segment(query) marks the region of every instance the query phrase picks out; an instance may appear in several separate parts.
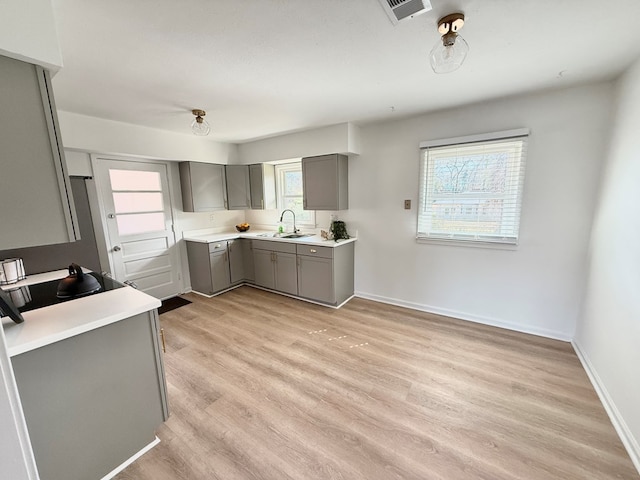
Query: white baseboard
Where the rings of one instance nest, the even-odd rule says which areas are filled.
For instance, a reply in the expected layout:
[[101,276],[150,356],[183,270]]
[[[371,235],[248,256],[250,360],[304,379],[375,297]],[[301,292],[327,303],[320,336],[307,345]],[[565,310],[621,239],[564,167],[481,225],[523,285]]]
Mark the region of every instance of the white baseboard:
[[611,421],[638,472],[640,473],[640,445],[628,427],[601,379],[591,362],[575,338],[571,343],[576,353]]
[[498,327],[520,332],[559,340],[569,342],[572,340],[572,336],[564,332],[556,331],[523,325],[470,314],[469,313],[446,309],[418,303],[404,301],[392,298],[361,292],[356,292],[354,296],[379,302],[407,308],[420,311],[446,316],[481,324]]
[[158,444],[160,443],[160,439],[156,436],[154,441],[153,441],[138,452],[123,463],[107,474],[100,480],[108,480],[113,478],[127,467]]

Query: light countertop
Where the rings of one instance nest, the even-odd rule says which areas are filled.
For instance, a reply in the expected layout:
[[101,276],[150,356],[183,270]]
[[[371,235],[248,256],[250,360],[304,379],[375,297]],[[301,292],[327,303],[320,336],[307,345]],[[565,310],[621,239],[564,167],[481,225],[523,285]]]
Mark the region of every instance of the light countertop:
[[185,236],[184,240],[193,242],[208,243],[212,243],[241,238],[279,242],[284,242],[308,245],[321,246],[333,248],[349,243],[355,242],[357,239],[353,238],[336,241],[323,239],[318,233],[307,237],[297,238],[289,238],[273,237],[273,231],[258,230],[249,232],[229,232],[221,233]]
[[[22,313],[25,321],[17,325],[9,317],[2,317],[2,322],[9,356],[13,356],[81,334],[159,307],[162,303],[155,298],[129,286],[64,302]],[[29,276],[18,284],[3,286],[6,289],[63,278],[68,275],[67,269]]]

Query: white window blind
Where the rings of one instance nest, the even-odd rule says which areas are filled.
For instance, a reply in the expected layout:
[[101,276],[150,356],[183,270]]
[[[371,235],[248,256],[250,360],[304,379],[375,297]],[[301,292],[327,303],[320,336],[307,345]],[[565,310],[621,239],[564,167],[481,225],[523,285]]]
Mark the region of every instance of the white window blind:
[[526,147],[528,130],[514,130],[480,136],[455,138],[448,141],[422,142],[421,147],[420,193],[417,234],[417,239],[426,239],[517,244],[519,231],[522,194],[524,180]]

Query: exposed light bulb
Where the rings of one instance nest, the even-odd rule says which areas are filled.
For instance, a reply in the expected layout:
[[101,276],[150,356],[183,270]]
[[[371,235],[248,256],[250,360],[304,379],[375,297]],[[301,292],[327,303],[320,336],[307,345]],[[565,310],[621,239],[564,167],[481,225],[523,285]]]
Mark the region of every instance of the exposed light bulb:
[[465,59],[469,50],[467,42],[459,34],[454,34],[453,42],[450,37],[446,40],[444,38],[453,34],[449,33],[436,43],[430,54],[430,60],[431,66],[435,73],[441,74],[453,72],[461,66]]
[[196,135],[201,136],[205,136],[209,134],[211,130],[210,126],[207,121],[203,118],[206,114],[206,112],[202,110],[193,110],[192,113],[197,117],[193,121],[191,125],[192,132]]
[[430,63],[435,73],[449,73],[458,69],[464,61],[469,50],[467,42],[457,33],[464,25],[464,15],[461,13],[454,13],[441,18],[438,23],[438,30],[441,35],[441,39],[436,44],[430,53]]

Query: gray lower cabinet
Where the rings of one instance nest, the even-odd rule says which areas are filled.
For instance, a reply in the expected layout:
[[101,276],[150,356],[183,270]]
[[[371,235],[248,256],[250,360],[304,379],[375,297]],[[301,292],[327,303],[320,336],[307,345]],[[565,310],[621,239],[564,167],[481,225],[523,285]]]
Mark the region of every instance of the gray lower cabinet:
[[244,277],[246,282],[253,283],[255,280],[255,270],[253,252],[253,244],[252,240],[248,239],[240,239],[240,243],[242,248],[242,255],[244,266]]
[[211,243],[192,242],[188,241],[186,242],[191,284],[193,290],[206,295],[212,295],[223,290],[228,289],[231,285],[231,280],[227,247],[227,241]]
[[187,241],[187,249],[192,289],[200,293],[212,295],[244,282],[251,283],[261,287],[329,305],[338,306],[354,295],[354,242],[334,247],[315,246],[265,240],[255,240],[242,238],[208,244],[204,243]]
[[343,210],[348,209],[348,157],[340,154],[331,154],[319,156],[302,158],[303,196],[303,209],[308,210]]
[[228,246],[230,277],[231,284],[236,284],[245,280],[245,267],[243,247],[243,243],[245,239],[228,240]]
[[269,250],[254,248],[253,253],[255,274],[254,272],[254,283],[259,286],[271,289],[275,289],[275,276],[273,262],[274,262],[273,251]]
[[265,164],[253,164],[249,165],[250,187],[251,209],[276,209],[275,165]]
[[250,192],[249,169],[249,165],[226,165],[225,169],[227,193],[227,208],[230,210],[244,210],[251,208]]
[[219,210],[223,210],[227,208],[227,198],[225,165],[196,162],[180,162],[179,167],[184,212],[202,212]]
[[296,245],[291,243],[280,243],[261,240],[253,240],[253,254],[255,273],[255,284],[259,286],[294,295],[298,295],[297,278],[296,255]]
[[0,223],[3,227],[0,231],[0,250],[72,242],[80,238],[76,216],[56,112],[55,102],[48,72],[37,66],[0,55],[0,157],[2,165],[0,180]]
[[12,363],[40,478],[48,480],[82,480],[102,478],[155,440],[155,430],[168,416],[167,397],[161,348],[159,342],[159,325],[157,311],[153,310],[13,357]]
[[304,298],[336,306],[342,303],[354,294],[354,243],[349,243],[335,248],[304,245],[297,245],[297,256],[298,272],[297,276],[298,286],[298,295]]

